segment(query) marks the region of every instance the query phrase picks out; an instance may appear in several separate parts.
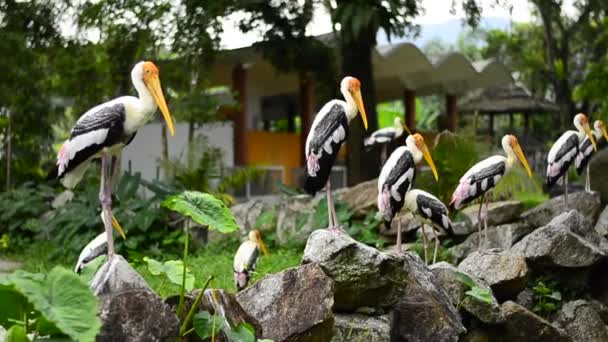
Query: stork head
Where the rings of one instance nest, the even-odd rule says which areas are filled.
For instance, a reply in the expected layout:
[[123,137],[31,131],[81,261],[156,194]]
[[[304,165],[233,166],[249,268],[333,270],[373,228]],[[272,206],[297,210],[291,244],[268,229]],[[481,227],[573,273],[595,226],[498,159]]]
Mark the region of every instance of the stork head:
[[608,133],[606,129],[606,127],[603,121],[601,120],[596,120],[594,123],[594,128],[596,132],[601,133],[604,137],[605,140],[608,141]]
[[525,169],[527,173],[530,178],[532,177],[532,173],[526,158],[517,138],[513,135],[508,134],[503,137],[502,142],[502,146],[508,156],[515,155],[520,161]]
[[341,89],[342,93],[346,93],[350,94],[354,101],[362,118],[365,129],[367,130],[368,124],[365,109],[363,103],[361,92],[361,83],[357,78],[349,76],[345,76],[341,82]]
[[262,239],[260,231],[256,229],[249,232],[249,240],[255,243],[265,256],[269,254],[268,250]]
[[423,137],[419,133],[415,133],[417,134],[409,135],[406,139],[406,146],[412,151],[419,151],[427,162],[432,171],[434,176],[437,181],[438,179],[438,174],[433,160],[426,144]]
[[573,121],[574,125],[577,129],[580,132],[584,132],[590,140],[591,141],[594,148],[594,151],[598,151],[597,150],[595,139],[591,131],[588,119],[586,115],[582,113],[578,113],[574,118]]
[[394,118],[394,124],[395,128],[400,129],[402,129],[408,133],[408,135],[411,135],[412,133],[400,117],[399,118],[398,116]]
[[136,64],[131,73],[132,79],[142,81],[147,89],[149,91],[160,110],[172,136],[175,136],[175,131],[173,121],[164,97],[159,77],[159,70],[155,64],[149,61],[143,61]]

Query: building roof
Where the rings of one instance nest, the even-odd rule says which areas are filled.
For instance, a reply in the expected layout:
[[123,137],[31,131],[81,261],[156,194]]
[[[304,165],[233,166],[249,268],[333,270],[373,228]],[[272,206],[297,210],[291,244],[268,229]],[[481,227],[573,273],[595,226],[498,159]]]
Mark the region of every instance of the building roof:
[[544,113],[559,112],[559,106],[552,102],[534,97],[523,85],[509,84],[510,85],[495,86],[473,92],[460,100],[458,107],[460,112],[465,112],[496,113]]

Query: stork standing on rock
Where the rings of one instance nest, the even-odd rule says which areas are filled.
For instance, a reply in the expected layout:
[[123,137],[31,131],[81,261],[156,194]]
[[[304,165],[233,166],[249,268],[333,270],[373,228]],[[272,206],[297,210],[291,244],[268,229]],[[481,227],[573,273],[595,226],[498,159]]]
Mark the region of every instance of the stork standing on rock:
[[[422,229],[422,233],[424,245],[424,255],[425,263],[427,263],[428,258],[427,254],[428,246],[425,230],[425,224],[431,225],[431,230],[434,238],[433,265],[436,261],[439,244],[439,239],[436,233],[434,226],[441,227],[449,235],[453,235],[452,223],[449,217],[448,208],[440,200],[430,193],[417,189],[412,189],[406,193],[404,203],[405,210],[423,219]],[[400,236],[398,236],[398,241],[400,244]]]
[[517,139],[514,135],[505,135],[502,139],[501,143],[506,156],[496,155],[487,158],[476,164],[462,176],[457,187],[452,195],[452,199],[449,205],[451,210],[457,210],[477,198],[481,197],[480,205],[478,213],[478,240],[479,248],[481,251],[482,243],[481,223],[483,219],[484,228],[486,235],[484,240],[487,239],[487,218],[488,200],[485,204],[485,211],[482,216],[482,209],[484,205],[485,195],[496,186],[501,179],[513,166],[516,159],[520,161],[524,167],[529,177],[533,177],[531,171],[525,156],[521,148]]
[[268,251],[262,239],[260,232],[256,230],[249,231],[248,240],[243,242],[239,247],[235,255],[233,263],[233,268],[235,284],[237,291],[243,290],[247,285],[251,275],[251,272],[255,271],[260,252],[262,252],[265,256],[268,255]]
[[340,89],[346,101],[332,100],[324,105],[314,119],[306,141],[305,152],[307,163],[307,171],[304,189],[312,195],[325,188],[327,195],[328,217],[329,224],[328,229],[337,232],[341,230],[336,214],[332,198],[329,177],[337,156],[341,147],[348,137],[350,121],[360,113],[366,130],[368,125],[364,106],[361,95],[361,82],[353,77],[347,76],[341,81]]
[[[405,195],[411,188],[414,182],[416,174],[416,166],[424,158],[429,165],[436,180],[438,179],[437,171],[429,151],[422,136],[419,133],[406,137],[406,146],[400,146],[391,154],[382,169],[378,179],[378,196],[377,203],[379,212],[378,214],[384,222],[386,229],[390,229],[392,220],[399,212],[404,205]],[[397,246],[397,251],[401,253],[401,228],[400,221],[398,221]]]
[[[589,138],[585,137],[583,141],[579,146],[579,152],[575,159],[575,166],[579,175],[581,175],[584,170],[586,174],[585,189],[586,192],[591,192],[590,181],[589,167],[589,163],[591,159],[595,153],[594,148]],[[596,120],[594,123],[594,129],[592,133],[596,141],[596,144],[599,144],[601,138],[604,137],[604,141],[608,141],[608,133],[605,126],[604,122],[601,120]]]
[[151,62],[143,61],[136,64],[131,71],[132,82],[139,97],[123,96],[101,104],[89,110],[79,118],[71,130],[70,137],[62,146],[58,154],[56,166],[49,174],[48,179],[58,178],[66,188],[72,189],[79,183],[93,158],[101,158],[101,173],[99,199],[102,207],[102,219],[106,231],[108,247],[108,254],[110,258],[114,255],[114,247],[112,233],[112,225],[120,232],[124,238],[124,233],[112,213],[112,189],[115,170],[117,164],[116,159],[122,149],[132,141],[138,129],[153,119],[155,112],[158,106],[173,137],[174,133],[173,122],[164,97],[159,77],[159,69]]
[[563,133],[557,141],[552,146],[548,154],[547,160],[548,164],[547,168],[546,181],[547,188],[550,188],[557,183],[564,185],[564,200],[567,208],[568,206],[568,170],[570,166],[574,161],[579,151],[579,147],[587,136],[591,143],[595,152],[597,150],[596,146],[595,139],[590,129],[588,119],[586,115],[579,113],[574,117],[573,122],[577,130],[569,130]]
[[387,145],[392,141],[397,139],[401,137],[405,131],[410,135],[412,134],[404,123],[400,117],[394,117],[394,126],[382,128],[372,133],[369,137],[364,140],[364,147],[371,147],[377,145],[382,145],[382,153],[381,160],[383,164],[386,161],[387,155]]

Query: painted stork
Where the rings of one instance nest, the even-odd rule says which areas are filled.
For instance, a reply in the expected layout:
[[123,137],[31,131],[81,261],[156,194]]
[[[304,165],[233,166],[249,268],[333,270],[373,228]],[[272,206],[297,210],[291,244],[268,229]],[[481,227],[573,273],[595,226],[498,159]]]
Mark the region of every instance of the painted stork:
[[546,181],[547,188],[550,188],[557,183],[564,185],[564,201],[568,207],[568,170],[570,166],[574,161],[579,151],[579,146],[583,143],[585,136],[591,141],[594,151],[597,151],[595,139],[590,129],[588,119],[586,115],[579,113],[574,117],[573,121],[574,125],[577,130],[569,130],[563,133],[557,141],[552,146],[548,154],[547,160],[548,164],[547,168]]
[[[482,236],[481,232],[482,210],[486,193],[493,189],[501,179],[512,167],[516,158],[522,163],[529,177],[533,177],[531,171],[524,153],[521,148],[517,139],[514,135],[505,135],[502,139],[501,143],[506,156],[496,155],[487,158],[476,164],[462,176],[449,204],[451,210],[457,210],[461,208],[466,204],[481,196],[481,200],[478,215],[478,231],[479,235],[478,242],[480,251],[482,246],[481,242]],[[487,237],[487,217],[488,201],[485,202],[486,211],[483,215],[483,222]]]
[[[584,140],[579,146],[579,152],[575,159],[575,166],[579,175],[581,175],[584,170],[586,174],[585,191],[591,192],[590,181],[589,167],[589,163],[594,153],[594,150],[590,139],[585,136]],[[593,134],[597,145],[600,141],[603,136],[605,141],[608,141],[608,133],[605,126],[604,122],[601,120],[596,120],[594,123],[594,127]]]
[[369,137],[364,140],[364,146],[369,148],[376,145],[381,145],[382,149],[382,153],[381,158],[382,163],[386,162],[388,144],[392,141],[397,139],[401,137],[405,130],[409,136],[412,134],[400,117],[394,117],[394,126],[382,128],[372,133]]
[[246,287],[250,277],[250,272],[255,271],[257,261],[260,251],[265,255],[268,255],[268,250],[264,243],[258,230],[253,230],[249,232],[248,239],[240,245],[234,257],[233,266],[234,278],[237,291],[241,291]]
[[436,261],[439,244],[439,239],[435,231],[434,226],[440,227],[448,233],[449,236],[453,234],[451,219],[450,221],[448,209],[440,200],[430,193],[417,189],[412,189],[406,193],[404,203],[405,210],[423,219],[422,229],[422,233],[424,245],[424,255],[425,263],[427,263],[427,251],[428,247],[425,229],[425,224],[431,225],[431,229],[435,242],[433,257],[433,265]]
[[87,244],[82,250],[79,256],[77,263],[73,272],[80,273],[88,264],[99,256],[105,254],[107,251],[107,236],[105,232],[103,232],[96,237]]
[[158,105],[173,137],[174,133],[173,122],[163,94],[159,77],[159,70],[152,62],[143,61],[136,64],[131,71],[132,82],[139,97],[125,96],[117,98],[99,105],[89,110],[79,118],[71,131],[70,137],[62,146],[58,154],[56,166],[49,174],[48,179],[58,178],[64,187],[70,189],[74,188],[81,180],[92,159],[101,157],[101,174],[99,198],[102,208],[102,215],[108,243],[108,254],[110,258],[114,255],[114,247],[112,235],[112,226],[118,230],[124,238],[124,233],[112,213],[111,200],[113,175],[117,164],[116,159],[123,147],[129,144],[135,136],[137,129],[151,121]]
[[[436,180],[438,179],[437,171],[429,151],[422,136],[419,133],[406,137],[406,146],[400,146],[391,154],[381,170],[378,180],[378,197],[377,202],[378,210],[378,214],[384,222],[386,229],[390,229],[392,220],[399,212],[404,205],[405,195],[411,188],[414,182],[416,173],[416,165],[424,158],[429,165]],[[398,221],[397,248],[398,252],[401,252],[401,228],[400,221]]]
[[305,154],[307,161],[307,173],[304,188],[309,194],[313,195],[325,187],[327,196],[329,229],[333,231],[341,231],[336,214],[331,194],[331,185],[329,179],[332,167],[342,145],[347,139],[350,121],[360,113],[366,130],[368,126],[366,115],[361,95],[361,85],[359,80],[353,77],[347,76],[341,81],[340,88],[345,100],[332,100],[324,105],[315,117],[306,141]]

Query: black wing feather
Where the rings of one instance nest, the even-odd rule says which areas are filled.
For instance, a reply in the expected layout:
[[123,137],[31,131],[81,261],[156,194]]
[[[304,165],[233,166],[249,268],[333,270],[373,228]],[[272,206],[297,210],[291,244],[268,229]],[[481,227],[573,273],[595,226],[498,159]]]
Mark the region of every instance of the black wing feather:
[[[579,145],[578,136],[575,134],[571,134],[564,144],[561,147],[556,154],[554,159],[554,163],[561,162],[561,166],[557,175],[553,176],[547,175],[546,180],[546,187],[550,188],[555,185],[560,178],[567,172],[571,164],[575,161],[576,155],[578,152]],[[564,159],[562,160],[566,154],[574,150],[577,151],[572,158],[568,160]]]
[[[397,192],[401,195],[401,200],[397,201],[392,195],[390,198],[391,211],[393,215],[392,219],[402,208],[404,204],[405,195],[411,188],[415,180],[416,174],[416,165],[413,156],[409,150],[406,150],[398,160],[385,181],[383,186],[389,188],[389,191],[395,185],[399,178],[405,174],[409,169],[413,169],[413,173],[411,183],[408,178],[397,188]],[[391,221],[388,221],[384,223],[389,229]]]
[[[424,218],[429,220],[435,224],[443,228],[448,232],[452,231],[451,223],[448,217],[448,209],[442,202],[435,198],[426,196],[422,194],[418,194],[416,197],[416,202],[418,209],[418,214]],[[424,208],[430,209],[430,215],[426,212],[425,212]],[[444,223],[444,217],[448,218],[447,219],[447,227]]]

